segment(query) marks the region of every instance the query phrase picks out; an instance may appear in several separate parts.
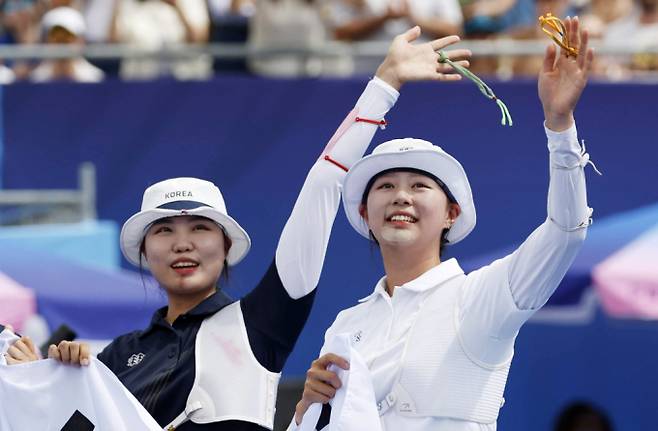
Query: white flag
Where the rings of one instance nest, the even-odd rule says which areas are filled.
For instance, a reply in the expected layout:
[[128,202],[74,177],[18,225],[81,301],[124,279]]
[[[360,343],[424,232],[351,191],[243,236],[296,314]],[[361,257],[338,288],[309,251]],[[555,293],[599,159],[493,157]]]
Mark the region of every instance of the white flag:
[[[322,431],[381,431],[382,429],[370,373],[366,363],[359,353],[352,345],[352,335],[347,333],[336,334],[323,348],[322,352],[331,352],[346,359],[350,365],[350,370],[344,370],[332,364],[328,369],[337,374],[342,384],[330,401],[332,407],[329,424]],[[307,410],[299,426],[295,426],[295,419],[293,418],[288,430],[305,431],[315,431],[322,409],[322,404],[314,403]]]
[[68,366],[49,359],[17,365],[0,365],[0,431],[24,431],[28,430],[51,431],[115,431],[120,430],[151,431],[162,431],[162,429],[143,407],[108,368],[94,357],[88,367]]

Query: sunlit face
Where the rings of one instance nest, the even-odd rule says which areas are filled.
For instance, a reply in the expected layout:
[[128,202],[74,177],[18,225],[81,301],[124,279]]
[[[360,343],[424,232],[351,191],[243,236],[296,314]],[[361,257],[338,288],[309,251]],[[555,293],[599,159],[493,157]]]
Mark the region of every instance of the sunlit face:
[[170,294],[181,295],[207,293],[215,292],[217,282],[223,269],[226,255],[225,248],[225,238],[222,229],[213,221],[204,217],[188,216],[175,216],[156,221],[148,230],[145,237],[144,254],[150,270],[161,286]]
[[371,188],[366,201],[366,206],[361,208],[361,213],[381,247],[432,247],[438,253],[442,231],[450,226],[459,214],[459,208],[457,204],[451,204],[443,191],[433,179],[420,173],[405,171],[395,171],[383,175],[376,179]]

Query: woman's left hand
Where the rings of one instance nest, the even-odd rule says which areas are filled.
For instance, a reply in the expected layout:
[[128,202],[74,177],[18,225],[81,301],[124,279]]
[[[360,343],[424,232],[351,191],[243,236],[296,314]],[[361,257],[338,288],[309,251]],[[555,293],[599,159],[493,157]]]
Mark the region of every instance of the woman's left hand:
[[592,48],[588,48],[588,34],[586,30],[581,30],[577,16],[573,18],[567,18],[564,22],[569,38],[569,44],[578,50],[578,56],[569,55],[567,50],[560,48],[559,56],[556,60],[557,48],[553,43],[548,47],[545,55],[542,69],[539,74],[538,85],[539,96],[543,106],[547,128],[556,131],[564,131],[574,124],[573,111],[587,83],[594,56]]

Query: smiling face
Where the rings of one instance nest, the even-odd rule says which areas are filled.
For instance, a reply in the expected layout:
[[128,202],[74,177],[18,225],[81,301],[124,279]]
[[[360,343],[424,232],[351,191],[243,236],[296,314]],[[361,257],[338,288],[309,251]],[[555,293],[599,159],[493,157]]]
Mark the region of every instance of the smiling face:
[[158,220],[148,229],[144,239],[144,254],[153,275],[170,296],[207,296],[215,292],[218,279],[223,269],[227,251],[225,246],[227,243],[222,229],[213,221],[204,217],[188,216],[177,216]]
[[365,206],[361,206],[361,213],[377,241],[381,247],[419,247],[423,249],[430,247],[439,254],[442,230],[450,227],[459,214],[459,205],[450,203],[445,193],[433,179],[421,173],[403,170],[385,173],[374,181],[369,191]]

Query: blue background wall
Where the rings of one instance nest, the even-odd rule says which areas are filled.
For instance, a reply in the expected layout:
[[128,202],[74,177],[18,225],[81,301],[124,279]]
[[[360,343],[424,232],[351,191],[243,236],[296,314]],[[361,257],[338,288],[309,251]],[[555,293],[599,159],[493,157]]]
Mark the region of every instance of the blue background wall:
[[[98,216],[121,223],[139,208],[144,187],[170,176],[197,176],[212,180],[222,188],[231,214],[245,227],[253,239],[253,251],[232,273],[228,292],[238,297],[251,288],[273,258],[276,242],[307,171],[362,90],[364,80],[269,80],[233,77],[202,83],[175,82],[29,85],[20,83],[3,89],[4,152],[3,185],[8,188],[40,188],[75,187],[78,163],[91,160],[98,167]],[[467,258],[520,241],[545,218],[548,161],[535,82],[494,83],[494,89],[510,107],[515,124],[513,128],[500,127],[498,107],[484,99],[470,83],[407,85],[395,109],[387,116],[390,126],[376,135],[374,143],[398,137],[413,136],[427,139],[444,147],[462,162],[470,176],[478,211],[478,225],[467,241],[449,250],[447,255]],[[502,409],[501,430],[545,430],[554,411],[570,397],[587,395],[611,410],[621,429],[657,429],[656,394],[644,394],[647,387],[657,388],[656,373],[650,367],[658,354],[657,328],[654,323],[613,322],[601,316],[595,325],[579,329],[530,324],[522,331],[507,391],[508,404]],[[612,85],[591,83],[577,110],[577,124],[593,160],[606,175],[598,177],[589,169],[589,200],[596,218],[658,201],[658,118],[654,108],[658,95],[658,85]],[[301,375],[318,352],[324,331],[337,312],[369,293],[382,272],[377,252],[350,229],[341,211],[336,221],[315,310],[285,370],[288,375]]]

